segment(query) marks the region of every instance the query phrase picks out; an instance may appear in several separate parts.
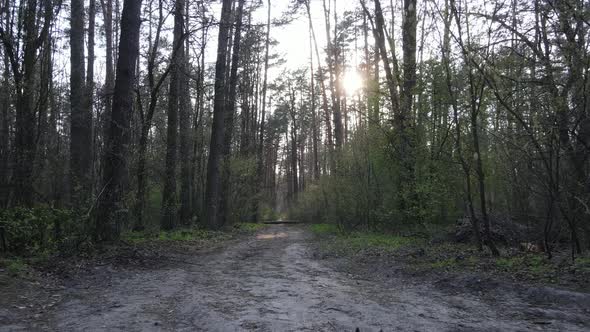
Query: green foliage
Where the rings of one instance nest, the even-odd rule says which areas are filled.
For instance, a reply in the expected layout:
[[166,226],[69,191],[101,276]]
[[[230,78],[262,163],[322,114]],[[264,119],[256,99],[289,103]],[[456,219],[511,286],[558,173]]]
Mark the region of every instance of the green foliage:
[[265,203],[262,203],[260,207],[259,206],[260,211],[260,215],[259,219],[262,220],[276,220],[280,219],[280,216],[272,207]]
[[456,259],[451,258],[447,258],[447,259],[438,260],[433,262],[429,264],[431,268],[436,269],[447,269],[452,268],[458,265],[458,263]]
[[578,257],[575,261],[574,265],[577,270],[579,270],[584,273],[590,274],[590,257]]
[[349,243],[349,246],[355,249],[372,248],[377,248],[392,251],[399,249],[402,247],[412,245],[420,242],[420,239],[412,237],[408,237],[393,235],[373,233],[368,233],[356,232],[350,234],[343,239]]
[[496,266],[507,272],[512,272],[525,271],[530,274],[538,277],[542,277],[550,274],[554,272],[556,268],[555,264],[548,260],[544,256],[528,254],[530,255],[522,255],[510,257],[504,257],[496,259]]
[[298,200],[290,210],[291,217],[303,221],[336,223],[349,230],[382,230],[393,231],[424,230],[428,225],[445,224],[460,214],[460,202],[452,188],[456,187],[458,172],[437,160],[432,159],[431,155],[427,150],[418,149],[415,153],[417,159],[411,183],[400,184],[401,165],[392,146],[395,140],[388,128],[369,128],[366,132],[360,131],[355,134],[346,147],[336,155],[337,167],[328,175],[324,175],[318,182],[308,185],[303,193],[299,194]]
[[515,267],[520,265],[523,264],[524,259],[523,258],[525,257],[501,257],[496,260],[496,264],[497,266],[506,270],[511,270]]
[[322,223],[318,224],[314,224],[310,226],[311,231],[315,234],[318,235],[334,235],[340,233],[340,231],[337,226],[337,225],[333,224]]
[[5,268],[9,275],[14,276],[18,276],[22,274],[28,267],[26,263],[22,259],[17,257],[18,258],[14,258],[4,259],[0,260],[0,266],[4,268]]
[[325,206],[325,193],[321,190],[324,188],[320,185],[312,184],[308,186],[307,190],[299,195],[299,199],[296,206],[290,210],[290,217],[296,220],[311,223],[323,221],[328,216],[321,214]]
[[228,193],[228,207],[227,219],[229,224],[233,224],[246,221],[254,221],[254,209],[256,201],[258,198],[257,192],[258,184],[256,174],[256,157],[243,157],[239,156],[231,159],[230,166],[230,174]]
[[180,229],[182,230],[177,230],[166,232],[161,232],[159,235],[158,240],[165,241],[192,241],[202,239],[208,239],[214,236],[211,232],[206,230],[200,229]]
[[265,228],[268,225],[257,223],[239,223],[234,226],[237,230],[253,233],[256,232]]
[[71,211],[51,208],[47,207],[27,208],[17,207],[0,212],[0,227],[4,229],[8,251],[23,255],[37,255],[62,249],[73,242],[82,234],[84,225],[78,224],[74,221],[74,216]]
[[311,225],[310,228],[313,233],[318,236],[323,237],[329,236],[331,238],[328,244],[333,251],[337,251],[353,253],[361,251],[378,251],[393,252],[405,247],[419,245],[423,243],[422,239],[414,237],[372,232],[345,232],[336,225],[332,224],[321,223]]
[[[133,231],[127,232],[122,235],[122,241],[133,244],[139,244],[153,242],[182,242],[205,241],[219,241],[228,238],[232,232],[214,231],[198,227],[192,227],[190,228],[184,228],[168,231]],[[267,226],[264,224],[250,223],[238,223],[233,226],[233,231],[253,233]]]
[[164,242],[170,241],[177,242],[183,242],[218,239],[226,235],[221,232],[217,232],[195,227],[191,228],[180,229],[169,231],[152,232],[148,231],[134,232],[127,232],[122,235],[122,240],[129,243],[138,244],[157,241]]
[[160,225],[161,212],[162,204],[162,189],[160,185],[155,185],[149,187],[147,195],[146,204],[146,210],[144,214],[145,222],[145,227],[149,229],[158,229]]

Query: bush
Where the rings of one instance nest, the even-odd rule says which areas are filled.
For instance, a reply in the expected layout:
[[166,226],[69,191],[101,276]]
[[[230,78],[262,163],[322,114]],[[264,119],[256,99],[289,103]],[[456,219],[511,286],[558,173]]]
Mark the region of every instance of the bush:
[[5,268],[9,275],[14,276],[19,276],[24,273],[27,269],[27,264],[21,259],[17,258],[13,258],[11,259],[7,259],[0,261],[0,266],[6,267]]
[[29,208],[23,208],[20,207],[3,210],[0,214],[0,227],[3,231],[3,239],[0,239],[5,247],[3,250],[22,255],[37,255],[49,252],[53,252],[60,248],[62,244],[71,241],[73,234],[79,233],[73,230],[77,228],[73,221],[73,214],[68,210],[64,210],[45,207]]
[[310,222],[324,222],[337,224],[343,229],[350,231],[422,232],[432,225],[445,225],[457,215],[460,207],[456,203],[452,185],[457,173],[446,165],[441,165],[433,160],[427,151],[416,151],[416,161],[412,179],[409,183],[401,183],[400,176],[403,168],[397,155],[392,147],[391,138],[378,130],[369,130],[366,134],[358,133],[351,138],[350,143],[335,155],[336,165],[329,174],[324,174],[320,179],[308,185],[291,207],[290,214],[292,218]]

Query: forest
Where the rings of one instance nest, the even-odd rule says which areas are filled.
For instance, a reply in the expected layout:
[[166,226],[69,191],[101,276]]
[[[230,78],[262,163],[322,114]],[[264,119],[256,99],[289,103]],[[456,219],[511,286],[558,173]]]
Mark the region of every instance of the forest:
[[[63,256],[106,245],[128,244],[129,239],[196,230],[213,234],[242,227],[262,230],[264,223],[287,221],[308,224],[318,233],[363,234],[359,237],[384,234],[427,241],[462,242],[457,258],[472,251],[488,257],[509,257],[514,247],[548,261],[563,257],[571,264],[586,264],[590,243],[590,3],[582,0],[126,0],[4,0],[0,8],[0,257]],[[300,236],[287,231],[272,236]]]

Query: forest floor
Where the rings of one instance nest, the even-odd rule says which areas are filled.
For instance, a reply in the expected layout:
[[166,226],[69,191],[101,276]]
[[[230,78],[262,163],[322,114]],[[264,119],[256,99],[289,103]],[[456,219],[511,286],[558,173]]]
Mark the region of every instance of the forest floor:
[[188,242],[171,246],[131,245],[114,256],[77,263],[70,263],[65,271],[54,267],[53,272],[34,271],[21,278],[9,277],[6,270],[0,272],[0,331],[27,330],[102,331],[200,331],[352,331],[358,327],[361,331],[525,331],[531,330],[568,331],[590,331],[590,293],[536,285],[522,285],[509,281],[491,280],[483,273],[471,275],[410,274],[394,261],[372,260],[363,262],[345,255],[327,255],[322,247],[326,240],[316,235],[305,225],[269,225],[253,233],[234,236],[207,245]]

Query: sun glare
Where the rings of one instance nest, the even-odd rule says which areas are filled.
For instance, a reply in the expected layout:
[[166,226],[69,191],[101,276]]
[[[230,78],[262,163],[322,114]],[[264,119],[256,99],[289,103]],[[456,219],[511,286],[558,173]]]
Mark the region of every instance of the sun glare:
[[355,70],[349,70],[343,75],[342,80],[342,85],[347,95],[352,96],[356,94],[360,91],[363,86],[363,79],[361,75]]

